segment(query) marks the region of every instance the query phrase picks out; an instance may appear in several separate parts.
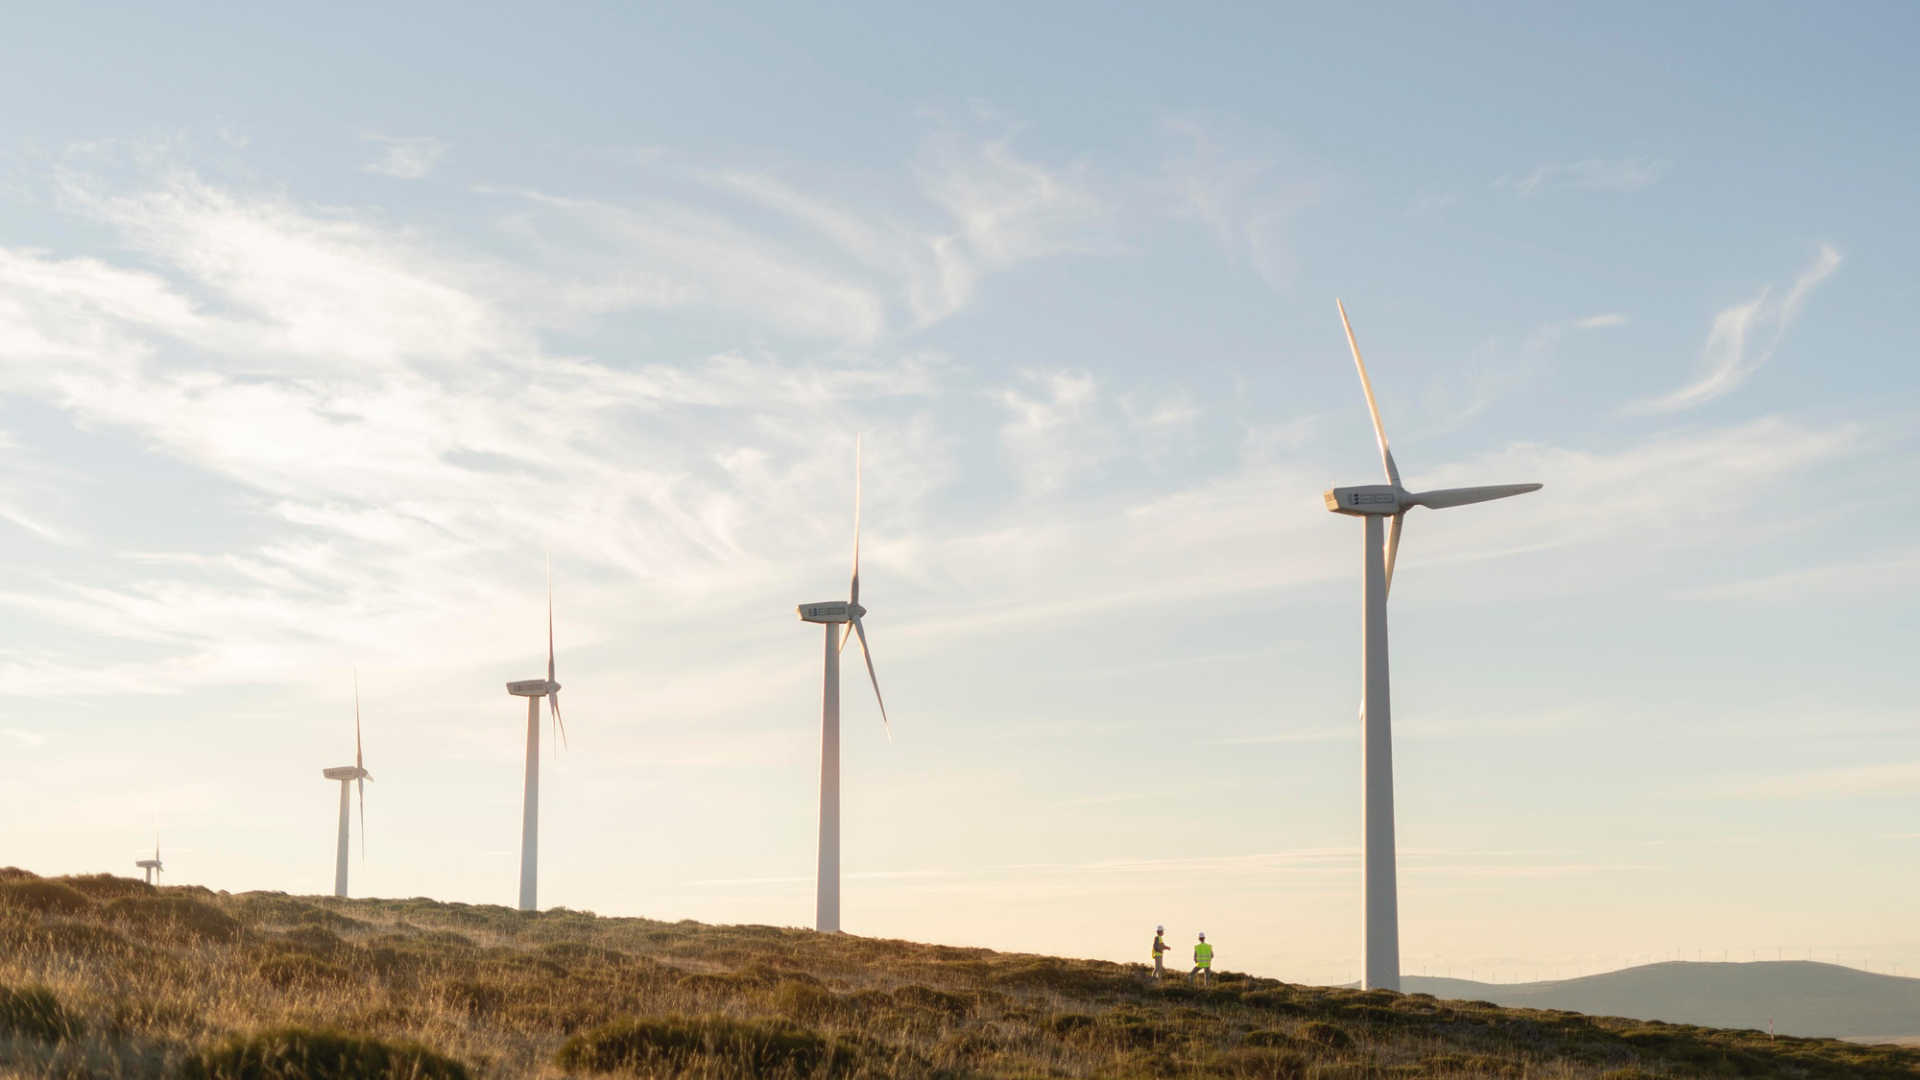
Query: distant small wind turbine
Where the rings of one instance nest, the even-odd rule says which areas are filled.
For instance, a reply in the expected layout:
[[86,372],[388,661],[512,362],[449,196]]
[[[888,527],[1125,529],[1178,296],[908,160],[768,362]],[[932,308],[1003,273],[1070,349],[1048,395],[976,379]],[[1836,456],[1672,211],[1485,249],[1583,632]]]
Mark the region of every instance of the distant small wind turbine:
[[[1513,496],[1541,489],[1540,483],[1509,484],[1409,493],[1402,486],[1366,370],[1343,305],[1336,301],[1363,387],[1388,484],[1333,488],[1322,495],[1328,511],[1364,517],[1363,624],[1363,760],[1364,904],[1363,987],[1400,990],[1386,604],[1405,513],[1413,507],[1449,508]],[[1391,517],[1383,538],[1382,520]]]
[[849,601],[800,604],[797,610],[802,621],[825,624],[823,707],[816,912],[816,929],[836,933],[840,930],[839,656],[849,638],[857,635],[889,739],[890,726],[874,670],[862,619],[867,610],[859,604],[860,448],[856,438],[856,470],[853,559]]
[[159,842],[156,835],[156,843],[154,855],[151,859],[137,859],[135,865],[145,871],[145,879],[147,884],[152,885],[158,873],[164,869],[161,859]]
[[510,695],[529,698],[528,710],[523,812],[523,838],[518,908],[527,911],[537,910],[538,805],[539,801],[539,738],[538,727],[540,698],[546,697],[559,744],[566,745],[565,727],[558,703],[558,693],[562,686],[555,680],[551,562],[549,557],[547,572],[549,656],[547,678],[509,682],[506,687]]
[[334,896],[345,898],[348,894],[349,810],[350,785],[358,783],[363,852],[363,860],[365,853],[364,783],[372,778],[365,768],[362,748],[360,706],[356,671],[354,678],[355,703],[356,765],[323,769],[323,777],[341,783],[340,796]]

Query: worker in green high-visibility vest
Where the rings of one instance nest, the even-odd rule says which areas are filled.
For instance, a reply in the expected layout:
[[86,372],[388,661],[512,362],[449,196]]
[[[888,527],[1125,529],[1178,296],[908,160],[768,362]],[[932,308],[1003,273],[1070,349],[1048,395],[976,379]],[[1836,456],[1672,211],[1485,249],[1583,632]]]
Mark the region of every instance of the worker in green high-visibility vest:
[[1206,940],[1206,935],[1202,931],[1194,948],[1194,967],[1189,975],[1189,982],[1197,976],[1205,983],[1211,983],[1211,968],[1213,957],[1213,948]]

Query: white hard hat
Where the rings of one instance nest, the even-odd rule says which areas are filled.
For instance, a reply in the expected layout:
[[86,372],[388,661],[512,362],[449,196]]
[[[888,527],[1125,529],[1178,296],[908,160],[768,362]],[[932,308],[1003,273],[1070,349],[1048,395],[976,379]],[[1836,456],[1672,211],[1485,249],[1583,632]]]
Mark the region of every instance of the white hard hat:
[[1156,933],[1164,933],[1164,925],[1156,925]]
[[1206,936],[1204,932],[1199,932],[1198,937],[1203,940]]

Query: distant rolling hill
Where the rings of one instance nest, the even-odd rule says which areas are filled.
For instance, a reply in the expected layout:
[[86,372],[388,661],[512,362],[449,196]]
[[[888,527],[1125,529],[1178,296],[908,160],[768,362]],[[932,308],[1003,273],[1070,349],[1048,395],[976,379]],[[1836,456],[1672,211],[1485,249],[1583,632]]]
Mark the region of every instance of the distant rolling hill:
[[1431,994],[1441,999],[1482,1000],[1509,1007],[1544,1008],[1726,1028],[1767,1030],[1770,1019],[1779,1034],[1815,1037],[1920,1036],[1920,979],[1882,975],[1825,963],[1793,961],[1737,963],[1664,962],[1574,979],[1513,984],[1492,984],[1450,978],[1404,977],[1405,992]]

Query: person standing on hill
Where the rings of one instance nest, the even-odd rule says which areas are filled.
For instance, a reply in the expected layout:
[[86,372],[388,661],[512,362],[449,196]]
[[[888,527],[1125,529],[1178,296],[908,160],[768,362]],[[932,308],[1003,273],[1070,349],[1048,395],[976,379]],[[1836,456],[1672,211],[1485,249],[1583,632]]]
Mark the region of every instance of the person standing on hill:
[[1170,948],[1164,940],[1164,925],[1157,926],[1151,949],[1153,968],[1153,974],[1156,979],[1164,977],[1164,955]]
[[1197,975],[1204,984],[1211,984],[1211,966],[1213,958],[1213,947],[1207,942],[1205,933],[1200,931],[1194,950],[1194,967],[1188,976],[1191,983]]

